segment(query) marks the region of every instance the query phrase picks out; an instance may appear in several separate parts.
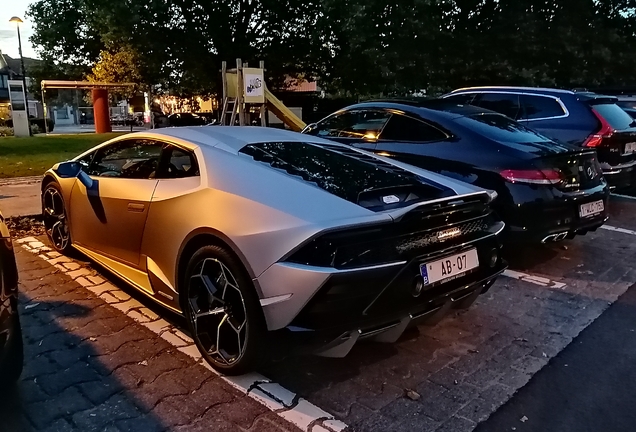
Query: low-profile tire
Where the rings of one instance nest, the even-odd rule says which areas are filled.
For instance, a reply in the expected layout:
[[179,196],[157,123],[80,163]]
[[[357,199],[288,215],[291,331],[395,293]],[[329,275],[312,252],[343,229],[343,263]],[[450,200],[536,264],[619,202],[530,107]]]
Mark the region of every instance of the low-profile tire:
[[242,264],[231,252],[220,246],[210,245],[199,248],[189,260],[183,284],[183,307],[193,339],[204,358],[219,372],[229,375],[242,374],[253,370],[261,358],[266,332],[266,326],[260,303],[252,282]]
[[65,254],[69,253],[72,248],[72,244],[64,200],[60,186],[55,181],[47,184],[42,193],[42,206],[43,220],[47,236],[56,251]]
[[0,365],[0,387],[13,385],[19,378],[22,372],[24,359],[22,333],[18,316],[16,314],[13,320],[13,330],[7,345],[5,357]]

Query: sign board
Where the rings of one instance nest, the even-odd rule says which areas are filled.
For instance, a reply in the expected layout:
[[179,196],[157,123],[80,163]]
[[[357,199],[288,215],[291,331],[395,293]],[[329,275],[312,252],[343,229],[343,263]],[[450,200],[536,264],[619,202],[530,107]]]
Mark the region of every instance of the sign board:
[[255,68],[243,68],[243,83],[244,103],[250,103],[261,104],[265,102],[264,92],[265,86],[263,69]]
[[9,96],[11,104],[13,127],[15,136],[30,136],[30,128],[27,107],[27,102],[25,99],[25,93],[22,80],[8,80],[9,92]]

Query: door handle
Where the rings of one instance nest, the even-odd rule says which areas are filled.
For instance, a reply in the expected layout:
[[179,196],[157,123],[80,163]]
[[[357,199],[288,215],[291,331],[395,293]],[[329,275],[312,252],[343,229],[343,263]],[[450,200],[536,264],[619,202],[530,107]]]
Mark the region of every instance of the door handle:
[[145,205],[140,203],[129,203],[127,207],[128,211],[133,212],[143,212],[145,209]]

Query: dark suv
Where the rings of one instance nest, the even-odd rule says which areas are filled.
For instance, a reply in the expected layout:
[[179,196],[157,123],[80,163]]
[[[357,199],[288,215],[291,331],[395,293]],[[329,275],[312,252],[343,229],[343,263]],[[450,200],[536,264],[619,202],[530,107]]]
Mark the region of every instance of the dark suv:
[[474,105],[499,112],[556,140],[596,150],[605,176],[611,188],[625,188],[636,185],[636,122],[622,109],[617,105],[618,99],[612,96],[606,96],[588,92],[577,92],[555,89],[512,87],[474,87],[456,90],[442,97],[458,103]]

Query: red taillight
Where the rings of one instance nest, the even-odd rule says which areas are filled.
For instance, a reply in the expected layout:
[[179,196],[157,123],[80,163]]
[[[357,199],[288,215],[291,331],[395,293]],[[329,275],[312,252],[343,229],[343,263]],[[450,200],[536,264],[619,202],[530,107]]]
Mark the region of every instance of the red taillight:
[[521,183],[533,184],[554,185],[563,182],[563,177],[560,171],[549,169],[544,170],[505,170],[500,172],[500,175],[506,180],[512,183]]
[[589,136],[586,140],[583,145],[586,147],[597,147],[602,143],[603,139],[611,137],[614,132],[614,129],[596,110],[592,109],[593,114],[597,117],[601,125],[601,127],[599,131]]

